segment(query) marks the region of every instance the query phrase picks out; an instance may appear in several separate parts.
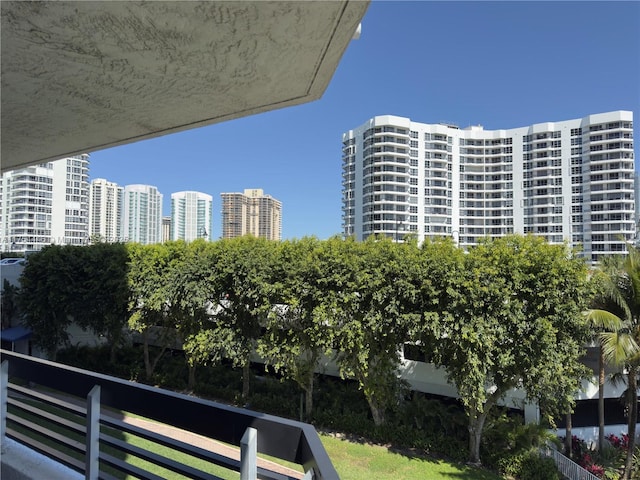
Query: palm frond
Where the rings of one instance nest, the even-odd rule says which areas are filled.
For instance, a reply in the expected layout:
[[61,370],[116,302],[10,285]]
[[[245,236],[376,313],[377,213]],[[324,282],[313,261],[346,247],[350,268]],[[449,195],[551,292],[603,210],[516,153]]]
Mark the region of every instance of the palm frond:
[[586,319],[594,329],[609,331],[616,331],[622,329],[627,323],[617,315],[609,311],[602,309],[592,309],[585,312]]
[[600,333],[599,337],[603,350],[604,357],[607,362],[615,365],[622,366],[626,365],[630,359],[634,357],[640,353],[640,348],[632,335],[625,331],[621,330],[610,332],[604,332]]

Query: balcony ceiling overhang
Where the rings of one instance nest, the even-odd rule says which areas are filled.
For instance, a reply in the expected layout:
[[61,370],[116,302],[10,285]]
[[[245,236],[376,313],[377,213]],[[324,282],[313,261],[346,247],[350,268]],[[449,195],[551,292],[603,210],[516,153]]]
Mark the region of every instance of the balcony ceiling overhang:
[[1,171],[44,162],[315,100],[321,97],[369,5],[368,1],[261,1],[217,2],[167,1],[133,2],[125,1],[47,2],[1,1]]

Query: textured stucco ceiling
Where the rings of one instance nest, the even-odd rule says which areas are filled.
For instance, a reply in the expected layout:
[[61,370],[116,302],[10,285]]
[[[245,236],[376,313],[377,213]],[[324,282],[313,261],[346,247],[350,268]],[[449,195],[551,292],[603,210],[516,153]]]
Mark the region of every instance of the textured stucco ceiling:
[[129,142],[314,100],[322,95],[368,6],[369,1],[229,2],[160,1],[140,2],[121,1],[43,2],[1,1],[1,171]]

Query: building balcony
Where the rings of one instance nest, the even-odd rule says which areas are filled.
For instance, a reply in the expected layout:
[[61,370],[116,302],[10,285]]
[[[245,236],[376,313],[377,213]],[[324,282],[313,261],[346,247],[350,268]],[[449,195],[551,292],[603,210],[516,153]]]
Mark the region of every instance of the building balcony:
[[[189,478],[216,480],[221,467],[230,472],[240,472],[240,479],[338,479],[337,474],[314,428],[307,424],[230,406],[71,367],[0,349],[2,365],[0,377],[0,439],[3,449],[13,442],[23,445],[34,455],[43,455],[69,470],[65,477],[40,471],[12,472],[14,478],[118,478],[122,474],[144,479],[167,478],[129,461],[133,456],[142,459],[148,464]],[[195,444],[161,432],[165,426],[237,447],[240,459]],[[298,470],[257,459],[258,453],[298,465]],[[125,411],[127,416],[142,417],[151,422],[145,429],[135,422],[127,422],[122,415]],[[10,462],[16,463],[11,455],[2,455],[3,476],[12,469]],[[123,438],[130,435],[145,439],[147,447],[134,445]],[[181,463],[173,458],[174,451],[193,459]]]

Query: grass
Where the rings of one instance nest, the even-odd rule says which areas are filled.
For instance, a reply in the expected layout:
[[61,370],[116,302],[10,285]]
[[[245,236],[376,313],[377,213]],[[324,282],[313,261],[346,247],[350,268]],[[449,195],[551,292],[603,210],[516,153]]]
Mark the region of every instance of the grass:
[[359,443],[342,438],[321,434],[321,440],[342,480],[368,480],[374,478],[378,480],[422,480],[426,479],[435,480],[501,480],[501,477],[487,471],[462,465],[458,465],[441,460],[405,453],[395,452],[384,446]]

